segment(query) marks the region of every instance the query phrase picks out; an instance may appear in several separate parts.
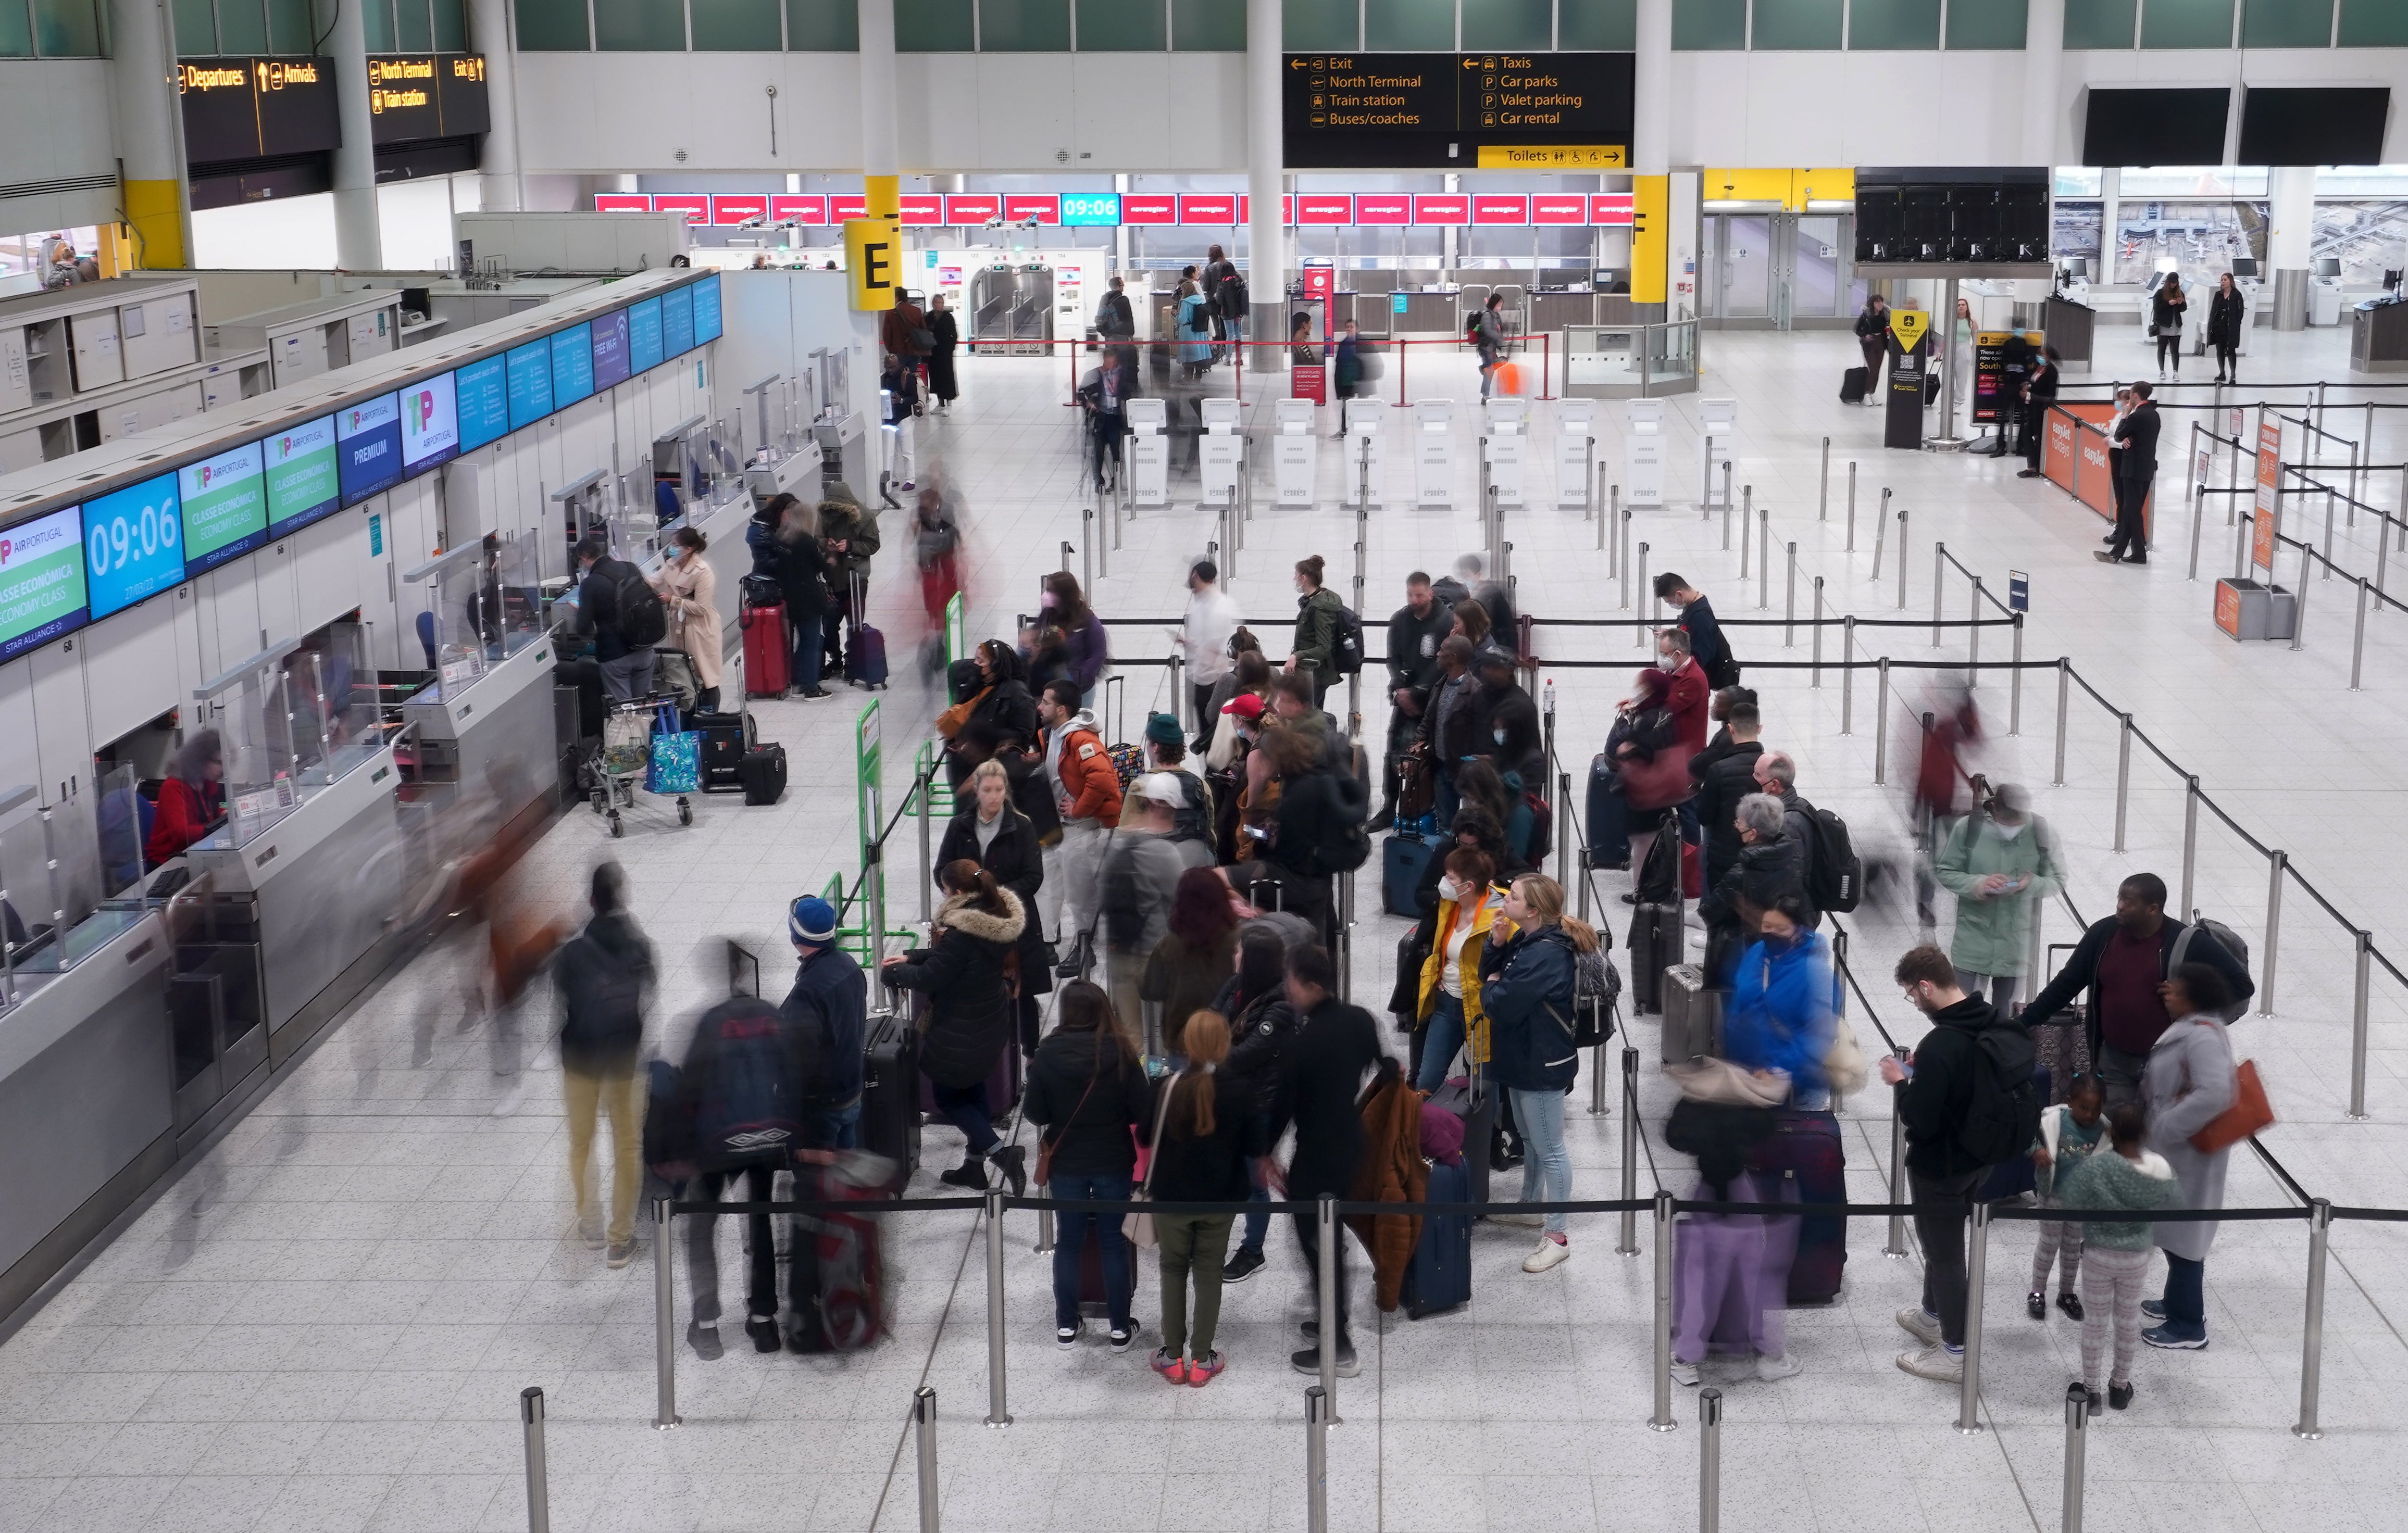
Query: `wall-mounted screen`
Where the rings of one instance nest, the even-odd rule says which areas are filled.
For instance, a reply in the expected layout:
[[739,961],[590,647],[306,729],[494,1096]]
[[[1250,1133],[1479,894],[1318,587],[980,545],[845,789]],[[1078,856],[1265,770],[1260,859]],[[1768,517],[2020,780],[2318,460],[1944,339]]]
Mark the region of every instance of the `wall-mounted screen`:
[[405,472],[413,475],[449,460],[461,451],[453,374],[444,373],[414,383],[400,391],[402,458]]
[[0,661],[7,661],[83,626],[88,620],[85,565],[81,535],[81,508],[67,508],[0,531]]
[[638,303],[626,308],[629,335],[629,363],[631,374],[641,374],[664,361],[662,308],[661,299],[652,298]]
[[185,576],[176,473],[171,472],[112,492],[85,504],[82,526],[90,614],[95,622],[181,582]]
[[553,411],[551,351],[548,340],[539,339],[506,352],[507,386],[511,430],[522,430],[549,416]]
[[2089,166],[2217,165],[2224,163],[2230,93],[2228,87],[2107,89],[2093,86],[2086,92],[2083,164]]
[[553,408],[564,408],[591,396],[595,384],[589,324],[579,324],[553,334],[551,337],[551,356]]
[[714,272],[692,285],[695,342],[699,344],[718,339],[723,332],[721,289],[721,278]]
[[2244,93],[2239,151],[2242,164],[2275,166],[2315,166],[2381,163],[2387,122],[2388,87],[2278,88],[2249,86]]
[[694,328],[692,306],[692,286],[688,285],[672,291],[662,296],[663,347],[665,358],[680,357],[694,346]]
[[289,427],[262,442],[270,537],[280,537],[333,513],[341,507],[334,417],[330,415]]
[[591,324],[593,383],[596,390],[609,388],[626,380],[631,373],[629,354],[629,323],[626,310],[621,309],[597,318]]
[[459,430],[459,449],[464,454],[506,436],[510,428],[505,357],[498,353],[459,368],[453,375]]
[[268,518],[263,466],[263,444],[251,443],[204,462],[186,466],[178,472],[182,524],[183,557],[189,575],[212,569],[262,545],[268,537]]
[[1060,205],[1060,222],[1065,226],[1111,226],[1119,224],[1121,203],[1120,194],[1112,193],[1062,193]]
[[404,470],[401,459],[399,409],[395,394],[390,394],[351,405],[337,412],[337,461],[343,505],[353,506],[391,487],[402,479]]

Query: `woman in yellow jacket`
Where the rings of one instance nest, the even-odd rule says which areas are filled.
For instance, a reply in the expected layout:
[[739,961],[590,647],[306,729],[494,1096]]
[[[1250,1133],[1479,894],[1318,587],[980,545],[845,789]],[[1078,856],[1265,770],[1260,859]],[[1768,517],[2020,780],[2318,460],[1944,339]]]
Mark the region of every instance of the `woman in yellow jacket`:
[[1488,1046],[1487,1020],[1479,1004],[1481,954],[1500,905],[1501,895],[1492,887],[1495,867],[1487,853],[1471,847],[1457,847],[1446,858],[1430,951],[1421,968],[1416,1022],[1426,1030],[1415,1085],[1426,1094],[1442,1085],[1457,1050],[1468,1045],[1470,1059],[1484,1060]]

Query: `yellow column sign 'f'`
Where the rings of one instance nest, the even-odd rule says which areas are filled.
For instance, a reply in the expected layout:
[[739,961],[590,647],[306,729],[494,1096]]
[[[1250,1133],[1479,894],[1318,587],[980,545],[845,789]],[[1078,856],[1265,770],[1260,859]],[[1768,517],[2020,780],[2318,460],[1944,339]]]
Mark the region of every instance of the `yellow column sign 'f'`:
[[895,230],[886,220],[876,217],[844,222],[843,238],[853,308],[857,311],[885,311],[896,308],[898,270],[898,243]]
[[1929,331],[1931,317],[1927,311],[1900,308],[1894,308],[1890,313],[1890,328],[1902,350],[1912,351]]

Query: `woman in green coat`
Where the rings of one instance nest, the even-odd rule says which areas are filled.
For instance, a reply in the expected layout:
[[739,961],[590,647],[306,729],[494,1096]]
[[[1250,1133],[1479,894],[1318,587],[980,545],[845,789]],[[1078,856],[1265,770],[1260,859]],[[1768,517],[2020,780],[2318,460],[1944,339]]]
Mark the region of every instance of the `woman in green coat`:
[[2016,784],[2001,784],[1985,808],[1960,819],[1934,864],[1937,880],[1958,897],[1951,956],[1961,987],[1970,995],[1985,995],[2002,1014],[2012,1005],[2028,967],[2031,924],[2040,903],[2057,895],[2064,876],[2045,824],[2029,811],[2028,793]]
[[1338,678],[1337,658],[1342,605],[1338,595],[1324,587],[1325,560],[1316,553],[1294,565],[1300,604],[1287,668],[1301,671],[1311,662],[1315,708],[1320,708],[1324,695]]

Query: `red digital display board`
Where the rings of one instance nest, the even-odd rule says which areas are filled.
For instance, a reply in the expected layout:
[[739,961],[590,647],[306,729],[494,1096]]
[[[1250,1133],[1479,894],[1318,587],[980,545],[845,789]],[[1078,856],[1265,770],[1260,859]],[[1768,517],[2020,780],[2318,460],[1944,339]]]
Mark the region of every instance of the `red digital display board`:
[[1234,194],[1197,194],[1181,196],[1178,200],[1179,222],[1183,224],[1233,224],[1239,221],[1238,199]]
[[936,194],[905,194],[898,198],[900,223],[911,226],[935,226],[942,222],[942,198]]
[[660,194],[653,197],[653,210],[660,212],[684,212],[688,222],[696,224],[704,222],[709,217],[709,196],[702,194]]
[[766,219],[768,214],[768,198],[765,195],[715,195],[710,198],[711,222],[716,225],[735,225],[751,219]]
[[595,203],[596,212],[652,212],[653,208],[652,196],[643,194],[595,194]]
[[1475,194],[1471,200],[1471,222],[1476,225],[1524,225],[1529,222],[1529,198],[1523,194]]
[[1009,194],[1004,197],[1004,217],[1008,222],[1016,222],[1033,220],[1041,224],[1059,224],[1059,198],[1054,194]]
[[1470,222],[1470,197],[1463,194],[1416,194],[1412,199],[1414,222],[1418,224],[1462,224]]
[[1399,226],[1409,224],[1412,220],[1412,199],[1409,194],[1356,194],[1353,199],[1354,223],[1380,226]]
[[1300,225],[1314,226],[1343,225],[1353,222],[1353,198],[1345,194],[1300,194],[1296,198],[1297,221]]
[[770,198],[771,217],[774,222],[810,225],[822,225],[827,222],[827,198],[823,195],[774,195]]
[[866,195],[841,194],[830,197],[830,217],[832,222],[840,222],[848,221],[866,219],[868,214]]
[[1127,225],[1173,224],[1178,222],[1178,200],[1174,195],[1123,194],[1120,200],[1121,222]]
[[1593,224],[1628,226],[1634,223],[1634,193],[1594,193],[1590,195],[1590,221]]
[[1584,193],[1556,194],[1540,194],[1531,195],[1531,222],[1543,225],[1585,225],[1588,222],[1587,195]]
[[1001,216],[1002,203],[1000,196],[992,194],[955,194],[945,197],[945,223],[958,226],[982,225]]

